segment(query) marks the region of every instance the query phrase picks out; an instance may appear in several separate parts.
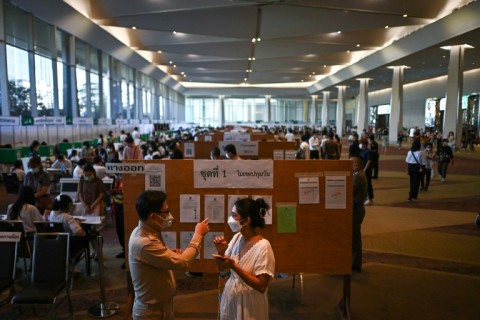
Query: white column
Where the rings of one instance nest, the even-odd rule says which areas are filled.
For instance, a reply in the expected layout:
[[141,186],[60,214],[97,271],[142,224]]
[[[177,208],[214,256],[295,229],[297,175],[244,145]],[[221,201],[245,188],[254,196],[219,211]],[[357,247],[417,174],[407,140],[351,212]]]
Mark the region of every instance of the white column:
[[391,110],[389,120],[389,142],[394,143],[397,141],[397,136],[399,132],[403,126],[403,80],[404,66],[396,66],[392,67],[393,71],[392,84],[391,100],[390,102],[391,106]]
[[464,52],[465,48],[462,46],[453,46],[450,50],[450,58],[448,70],[447,88],[446,97],[446,105],[444,114],[443,129],[443,135],[446,137],[450,131],[454,132],[457,141],[457,145],[460,145],[460,141],[462,128],[462,107],[463,81],[464,59]]
[[311,117],[310,122],[312,126],[316,126],[317,110],[316,106],[318,97],[317,95],[312,95],[311,98],[311,111],[310,113]]
[[224,95],[219,95],[219,99],[220,109],[220,127],[224,127],[225,125],[225,110]]
[[367,93],[368,85],[368,79],[358,79],[360,82],[359,94],[358,101],[357,124],[357,132],[360,134],[363,130],[368,128],[368,92]]
[[270,99],[271,101],[271,96],[269,95],[265,95],[265,103],[267,110],[267,117],[266,122],[271,123],[272,121],[271,106]]
[[345,122],[345,102],[346,86],[338,86],[338,95],[336,113],[336,132],[340,138],[341,137],[344,136],[345,130],[344,126]]
[[322,108],[322,127],[327,127],[329,126],[328,115],[328,103],[330,92],[326,91],[325,91],[321,93],[323,94]]

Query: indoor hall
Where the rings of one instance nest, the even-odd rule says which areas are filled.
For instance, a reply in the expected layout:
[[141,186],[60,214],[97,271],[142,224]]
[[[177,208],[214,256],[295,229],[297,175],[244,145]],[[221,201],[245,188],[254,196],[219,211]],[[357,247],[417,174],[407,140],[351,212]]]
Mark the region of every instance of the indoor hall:
[[[362,226],[364,261],[362,272],[352,274],[351,289],[351,319],[479,319],[478,298],[480,291],[480,261],[478,255],[480,244],[480,230],[474,223],[479,207],[480,151],[455,153],[455,164],[450,167],[448,179],[442,183],[436,176],[433,180],[428,192],[421,192],[417,202],[407,202],[408,188],[405,159],[406,148],[400,150],[392,145],[385,156],[381,156],[379,178],[374,181],[375,194],[374,204],[366,207],[366,216]],[[336,319],[336,308],[343,291],[343,277],[336,275],[304,274],[303,304],[297,276],[296,287],[292,288],[293,277],[290,273],[287,278],[275,278],[269,286],[270,319]],[[216,319],[218,305],[217,294],[218,274],[206,274],[198,278],[189,278],[183,273],[176,273],[178,284],[178,293],[174,301],[176,319]],[[112,220],[107,216],[107,225],[100,233],[104,238],[105,282],[106,301],[118,303],[121,309],[111,319],[122,319],[126,317],[127,290],[125,270],[119,268],[124,260],[114,258],[120,249]],[[88,319],[87,310],[100,302],[99,280],[98,269],[93,262],[92,276],[85,276],[84,265],[80,262],[71,293],[75,319]],[[63,301],[53,314],[44,315],[53,309],[45,307],[38,308],[43,317],[35,317],[30,308],[24,308],[22,316],[8,304],[0,308],[0,319],[70,319],[67,302]],[[12,198],[1,186],[1,207],[2,213]],[[18,286],[25,282],[25,274],[19,271],[17,282]],[[23,265],[21,258],[16,267],[21,269]],[[343,157],[347,151],[344,146]]]

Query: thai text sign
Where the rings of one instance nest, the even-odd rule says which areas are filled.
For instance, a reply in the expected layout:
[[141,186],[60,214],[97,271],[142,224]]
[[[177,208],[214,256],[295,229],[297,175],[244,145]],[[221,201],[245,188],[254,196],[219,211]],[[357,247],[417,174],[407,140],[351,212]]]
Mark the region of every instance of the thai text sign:
[[273,188],[273,160],[218,160],[196,160],[194,163],[194,188]]

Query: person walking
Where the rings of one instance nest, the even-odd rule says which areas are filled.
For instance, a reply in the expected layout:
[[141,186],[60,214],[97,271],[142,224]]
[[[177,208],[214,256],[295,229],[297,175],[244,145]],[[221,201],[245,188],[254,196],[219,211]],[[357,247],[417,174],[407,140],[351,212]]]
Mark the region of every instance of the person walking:
[[419,189],[421,177],[424,173],[424,168],[422,167],[426,165],[422,152],[420,150],[420,141],[415,139],[412,144],[411,149],[407,154],[405,161],[408,165],[408,174],[410,177],[410,184],[408,201],[412,201],[417,200]]
[[438,171],[440,175],[441,179],[441,182],[444,182],[446,178],[447,174],[447,170],[450,163],[453,165],[454,163],[454,157],[452,148],[449,145],[449,141],[447,138],[443,138],[445,139],[442,139],[442,145],[438,148],[437,152],[438,164]]

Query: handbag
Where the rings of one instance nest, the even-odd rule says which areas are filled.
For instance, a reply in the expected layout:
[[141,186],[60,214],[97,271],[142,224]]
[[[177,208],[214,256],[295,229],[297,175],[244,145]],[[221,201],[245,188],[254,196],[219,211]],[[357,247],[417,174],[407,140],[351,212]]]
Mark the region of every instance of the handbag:
[[424,173],[426,170],[426,166],[422,164],[420,164],[415,155],[413,151],[411,151],[412,155],[419,166],[419,171],[420,173]]

